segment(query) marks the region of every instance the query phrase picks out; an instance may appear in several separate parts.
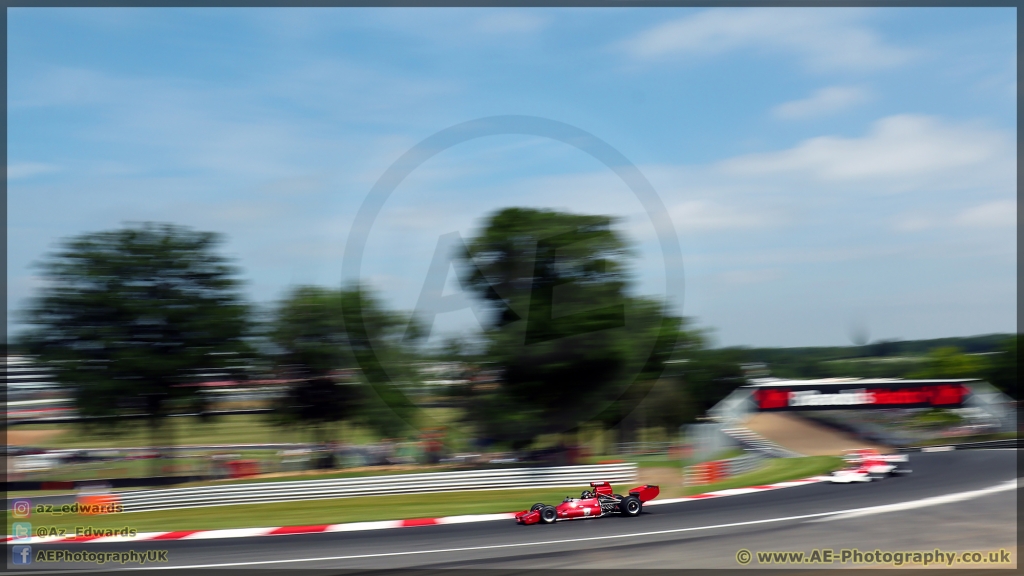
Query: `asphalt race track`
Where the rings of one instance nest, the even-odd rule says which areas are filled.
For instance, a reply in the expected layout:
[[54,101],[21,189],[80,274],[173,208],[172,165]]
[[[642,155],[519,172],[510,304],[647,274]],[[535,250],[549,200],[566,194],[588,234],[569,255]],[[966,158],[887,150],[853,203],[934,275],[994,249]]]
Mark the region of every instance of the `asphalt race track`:
[[[909,458],[913,474],[862,484],[815,484],[766,492],[648,507],[638,518],[611,517],[522,527],[510,520],[355,532],[245,538],[97,544],[46,544],[37,548],[85,549],[98,551],[168,549],[169,567],[263,569],[260,574],[291,573],[297,568],[330,570],[398,568],[634,568],[739,567],[736,560],[737,550],[810,550],[814,548],[906,550],[988,550],[1011,546],[1016,561],[1016,489],[996,491],[960,501],[931,502],[906,509],[849,518],[832,516],[841,511],[910,502],[991,488],[1017,479],[1016,449],[914,453]],[[57,566],[34,564],[28,572],[37,573]],[[73,566],[96,571],[97,565],[80,564]]]

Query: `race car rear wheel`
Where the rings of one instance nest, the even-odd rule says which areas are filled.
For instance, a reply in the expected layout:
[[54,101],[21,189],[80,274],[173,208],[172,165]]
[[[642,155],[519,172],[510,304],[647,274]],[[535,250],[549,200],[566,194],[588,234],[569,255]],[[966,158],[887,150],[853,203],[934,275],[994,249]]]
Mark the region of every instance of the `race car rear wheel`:
[[642,504],[638,497],[633,496],[625,497],[620,504],[620,510],[623,515],[628,516],[635,516],[639,515],[642,509]]
[[531,505],[530,511],[536,511],[541,509],[545,507],[545,504],[541,503],[537,503],[532,506]]
[[557,511],[555,507],[549,506],[544,506],[540,511],[540,520],[542,523],[549,524],[554,523],[557,518]]

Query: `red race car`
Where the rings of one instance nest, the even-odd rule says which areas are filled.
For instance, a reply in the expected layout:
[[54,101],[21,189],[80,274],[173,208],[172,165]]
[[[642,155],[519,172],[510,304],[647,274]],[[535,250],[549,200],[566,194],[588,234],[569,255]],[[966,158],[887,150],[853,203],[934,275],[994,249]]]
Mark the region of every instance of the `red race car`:
[[567,497],[556,507],[540,503],[533,505],[530,509],[516,514],[516,522],[526,525],[538,523],[551,524],[558,520],[567,520],[583,518],[595,518],[617,513],[626,516],[638,516],[641,512],[644,503],[657,497],[660,491],[657,485],[645,485],[631,489],[628,496],[613,494],[611,485],[607,482],[591,482],[592,491],[584,490],[580,498]]

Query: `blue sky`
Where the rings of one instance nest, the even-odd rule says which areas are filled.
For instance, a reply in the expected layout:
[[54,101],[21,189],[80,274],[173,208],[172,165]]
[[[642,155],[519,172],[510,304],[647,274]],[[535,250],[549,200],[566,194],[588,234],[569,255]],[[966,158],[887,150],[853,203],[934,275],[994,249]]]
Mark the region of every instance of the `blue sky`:
[[[8,14],[8,310],[17,310],[40,282],[31,266],[69,235],[112,228],[128,221],[168,221],[226,234],[225,251],[243,268],[250,299],[269,304],[298,284],[340,285],[343,247],[362,199],[387,167],[418,141],[457,123],[502,113],[542,116],[587,130],[620,151],[645,173],[666,206],[681,244],[686,291],[667,295],[682,313],[713,329],[718,345],[847,345],[851,329],[864,328],[872,339],[937,337],[1016,331],[1016,9],[279,9],[9,9]],[[534,137],[503,135],[475,140],[443,152],[414,172],[392,195],[370,233],[361,276],[399,309],[414,308],[439,236],[456,230],[467,238],[488,212],[512,204],[616,215],[638,250],[637,291],[665,298],[665,266],[650,221],[627,187],[599,162],[570,146]],[[435,337],[475,328],[474,316],[467,310],[439,316]]]

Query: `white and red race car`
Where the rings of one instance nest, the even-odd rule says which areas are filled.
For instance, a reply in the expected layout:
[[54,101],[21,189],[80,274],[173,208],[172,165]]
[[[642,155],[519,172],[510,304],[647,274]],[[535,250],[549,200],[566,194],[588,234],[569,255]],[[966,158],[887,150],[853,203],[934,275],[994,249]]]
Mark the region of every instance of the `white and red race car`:
[[873,449],[856,449],[845,451],[843,458],[848,464],[846,468],[835,471],[828,477],[828,482],[837,483],[868,482],[878,479],[909,473],[912,471],[899,465],[901,463],[910,462],[907,454],[897,454],[891,455],[883,454]]

